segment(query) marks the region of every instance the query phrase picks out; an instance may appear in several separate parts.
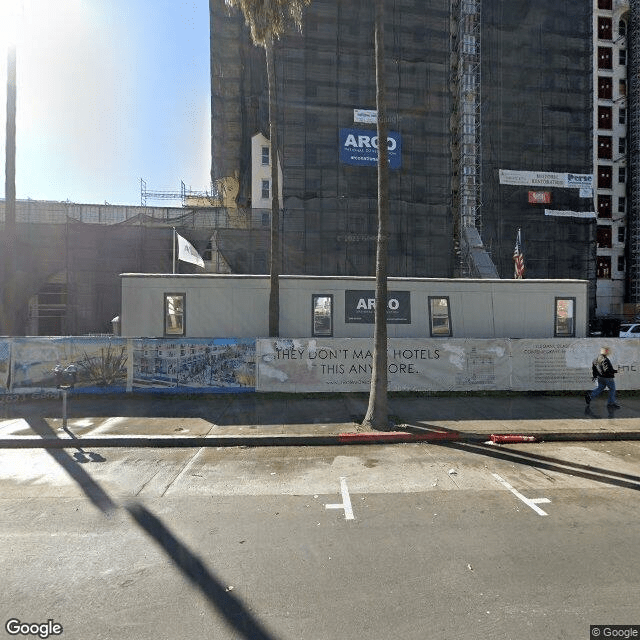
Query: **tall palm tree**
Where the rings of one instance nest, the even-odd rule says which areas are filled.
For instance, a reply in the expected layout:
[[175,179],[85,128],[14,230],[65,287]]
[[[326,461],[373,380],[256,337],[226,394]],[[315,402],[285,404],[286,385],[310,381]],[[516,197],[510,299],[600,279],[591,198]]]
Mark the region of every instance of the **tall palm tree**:
[[387,367],[387,284],[388,262],[389,187],[388,164],[388,125],[385,100],[386,96],[386,89],[384,73],[384,0],[376,0],[375,31],[376,100],[377,114],[378,158],[378,223],[376,265],[375,318],[373,364],[368,407],[362,426],[383,430],[388,428]]
[[303,9],[312,0],[225,0],[227,6],[240,9],[250,30],[254,45],[263,47],[265,51],[268,85],[269,107],[269,129],[271,164],[271,225],[269,323],[269,335],[276,338],[279,334],[279,277],[281,268],[279,190],[278,167],[277,112],[277,98],[275,78],[274,51],[274,44],[284,33],[289,23],[293,23],[301,31]]

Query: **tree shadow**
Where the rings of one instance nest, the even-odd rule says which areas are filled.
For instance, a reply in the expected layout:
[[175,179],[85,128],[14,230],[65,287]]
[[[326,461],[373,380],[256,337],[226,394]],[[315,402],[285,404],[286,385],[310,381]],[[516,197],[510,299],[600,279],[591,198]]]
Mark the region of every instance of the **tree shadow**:
[[[460,450],[520,464],[582,478],[633,490],[640,490],[640,476],[622,473],[614,470],[604,469],[563,460],[490,443],[486,443],[491,437],[487,434],[459,432],[439,425],[402,425],[402,430],[410,433],[425,434],[459,435],[465,438],[466,442],[451,442],[434,440],[431,445]],[[602,440],[609,439],[620,440],[624,437],[612,437],[616,434],[602,433]],[[598,434],[594,434],[597,441]]]
[[473,443],[436,443],[436,446],[470,452],[475,454],[545,470],[590,480],[600,483],[633,490],[640,491],[640,476],[568,461],[552,457],[505,447],[500,445]]
[[[158,544],[172,562],[190,582],[196,586],[208,601],[222,616],[226,623],[238,632],[242,638],[249,640],[274,640],[274,636],[267,632],[258,619],[252,615],[241,600],[226,590],[224,585],[205,565],[198,556],[179,540],[160,519],[139,503],[132,502],[124,506],[125,510],[141,529]],[[88,499],[106,516],[111,516],[122,507],[113,500],[79,463],[84,461],[76,458],[78,452],[72,457],[63,448],[52,448],[44,446],[44,449],[80,487]],[[44,439],[59,439],[56,433],[43,418],[31,418],[30,423],[31,428]]]

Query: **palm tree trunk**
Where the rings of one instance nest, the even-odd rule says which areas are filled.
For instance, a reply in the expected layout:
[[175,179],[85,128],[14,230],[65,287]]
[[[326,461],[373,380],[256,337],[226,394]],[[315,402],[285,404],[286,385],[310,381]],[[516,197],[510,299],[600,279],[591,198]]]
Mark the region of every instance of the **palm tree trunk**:
[[373,365],[368,408],[362,426],[384,430],[388,428],[387,375],[387,292],[389,203],[388,150],[388,125],[385,102],[386,92],[384,73],[384,0],[376,0],[375,38],[376,90],[378,148],[378,227],[376,265],[375,319]]
[[280,214],[278,167],[277,112],[277,101],[274,58],[274,41],[272,39],[265,44],[265,49],[268,83],[269,105],[269,126],[271,173],[271,216],[270,239],[270,285],[269,308],[269,337],[279,337],[279,278],[281,267],[280,230]]

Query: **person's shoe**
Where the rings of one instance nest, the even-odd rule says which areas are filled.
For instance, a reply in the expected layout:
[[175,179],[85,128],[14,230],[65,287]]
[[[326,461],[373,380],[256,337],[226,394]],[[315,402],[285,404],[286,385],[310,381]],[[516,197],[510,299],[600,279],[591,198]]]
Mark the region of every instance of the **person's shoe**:
[[615,403],[609,403],[608,402],[607,407],[612,408],[618,409],[622,407],[619,404]]
[[590,392],[586,392],[588,393],[585,393],[585,401],[587,405],[589,405],[591,401],[591,396]]

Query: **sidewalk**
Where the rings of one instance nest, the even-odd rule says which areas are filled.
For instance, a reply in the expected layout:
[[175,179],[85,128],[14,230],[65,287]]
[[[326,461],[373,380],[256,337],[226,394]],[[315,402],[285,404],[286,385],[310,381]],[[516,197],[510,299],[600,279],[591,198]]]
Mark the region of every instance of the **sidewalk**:
[[153,396],[149,394],[123,395],[71,395],[68,400],[68,424],[63,428],[61,399],[34,400],[26,398],[13,403],[0,402],[0,448],[159,447],[335,445],[396,442],[512,442],[578,440],[640,440],[640,395],[620,393],[621,409],[607,411],[605,393],[587,409],[582,395],[507,394],[440,396],[389,395],[389,412],[392,425],[390,432],[365,432],[359,425],[367,408],[367,394],[341,394],[311,397],[247,394]]

